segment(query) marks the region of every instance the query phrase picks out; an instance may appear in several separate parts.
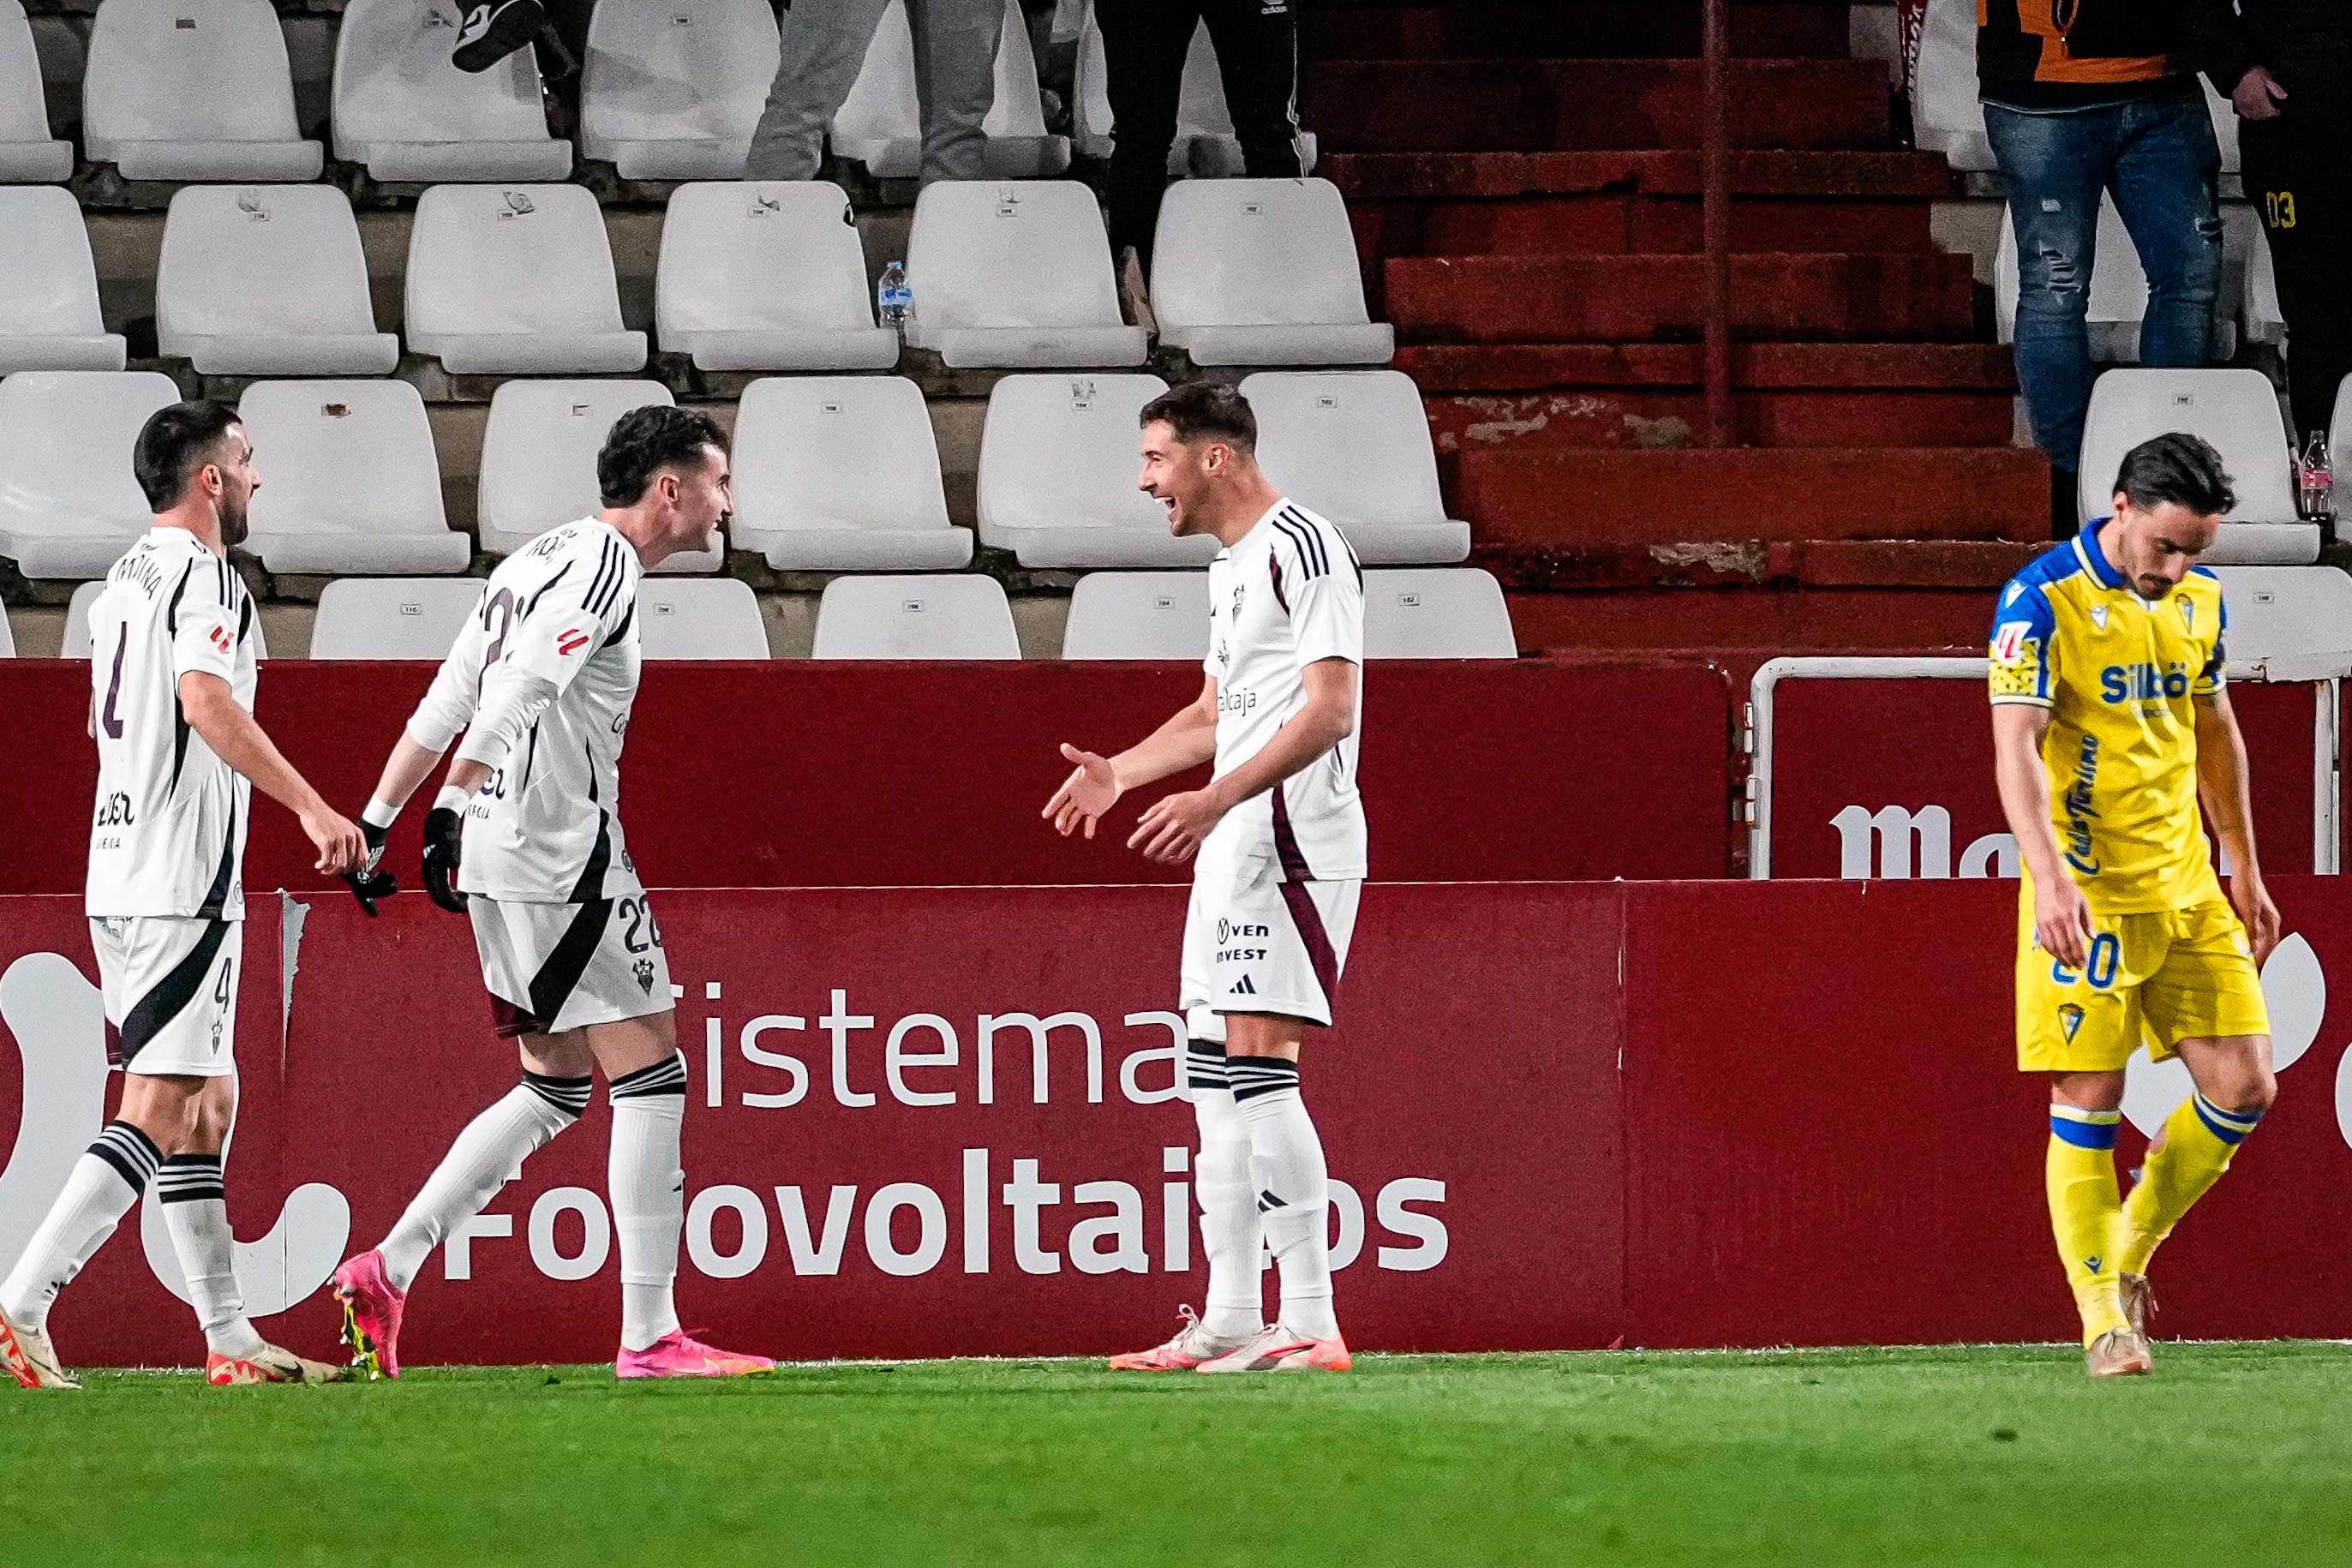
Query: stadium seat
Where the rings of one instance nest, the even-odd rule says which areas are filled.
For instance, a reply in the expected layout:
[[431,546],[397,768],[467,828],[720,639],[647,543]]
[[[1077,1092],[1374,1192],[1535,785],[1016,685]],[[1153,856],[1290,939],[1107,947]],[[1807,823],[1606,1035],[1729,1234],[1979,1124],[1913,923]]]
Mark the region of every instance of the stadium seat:
[[244,394],[238,408],[265,479],[251,503],[249,549],[271,573],[304,574],[407,574],[464,572],[471,559],[471,541],[447,527],[433,437],[418,390],[404,380],[256,382]]
[[76,197],[62,186],[0,187],[0,375],[26,370],[121,370],[125,363],[125,339],[104,330],[91,247]]
[[[2149,300],[2149,286],[2134,244],[2111,195],[2102,199],[2087,316],[2092,359],[2098,363],[2133,363],[2138,359],[2140,332]],[[2021,260],[2013,224],[2004,210],[1996,260],[1995,299],[1999,342],[2013,343],[2021,289]],[[2223,310],[2218,312],[2211,352],[2216,359],[2227,359],[2236,349],[2237,327]]]
[[[59,655],[61,658],[87,661],[91,654],[89,618],[91,606],[105,585],[103,578],[80,583],[74,590],[69,600]],[[254,627],[257,658],[265,659],[270,657],[267,640],[266,616],[256,621]]]
[[2257,223],[2244,251],[2244,292],[2242,309],[2243,338],[2248,343],[2276,347],[2286,344],[2289,329],[2279,300],[2274,262],[2266,236]]
[[2218,447],[2240,499],[2204,559],[2208,564],[2306,564],[2316,560],[2320,539],[2317,524],[2299,521],[2287,433],[2273,384],[2257,370],[2224,369],[2126,369],[2108,371],[2095,383],[2086,421],[2078,482],[2081,514],[2086,521],[2112,511],[2113,484],[2126,453],[2146,440],[2174,430],[2193,433]]
[[[835,155],[860,161],[876,178],[915,178],[921,170],[921,124],[916,90],[913,41],[903,0],[889,0],[868,47],[861,71],[830,126],[830,141]],[[1069,140],[1045,132],[1036,64],[1018,0],[1006,0],[1006,18],[996,54],[993,105],[983,121],[985,168],[992,177],[1024,179],[1057,175],[1069,166]]]
[[26,578],[53,580],[100,577],[152,523],[152,512],[133,477],[131,458],[138,433],[153,412],[180,400],[171,378],[156,372],[26,371],[0,379],[0,555],[14,561]]
[[1465,560],[1470,548],[1469,526],[1445,516],[1427,416],[1419,389],[1408,376],[1394,371],[1259,372],[1240,384],[1259,422],[1258,459],[1274,484],[1294,500],[1332,520],[1367,564],[1443,564]]
[[0,608],[0,658],[12,658],[16,657],[16,647],[13,628],[4,608]]
[[993,577],[975,574],[935,576],[842,576],[828,584],[821,596],[812,657],[821,659],[1019,659],[1020,648],[1009,603],[1002,584]]
[[600,204],[586,187],[569,184],[498,186],[444,184],[425,191],[417,205],[407,258],[404,315],[408,342],[415,352],[437,356],[450,374],[606,374],[641,370],[646,360],[646,334],[624,328],[613,258]]
[[479,578],[341,579],[328,584],[320,594],[310,647],[310,659],[402,659],[438,661],[446,657],[466,619],[480,603],[484,588]]
[[934,433],[922,392],[911,380],[894,377],[768,377],[751,384],[740,399],[733,446],[735,516],[730,530],[735,547],[762,552],[772,567],[791,571],[956,570],[971,561],[972,535],[950,523]]
[[581,94],[581,145],[584,157],[611,162],[624,179],[723,180],[740,176],[779,62],[777,21],[767,0],[666,0],[658,5],[625,0],[596,5],[591,24]]
[[337,38],[332,86],[332,140],[336,158],[364,164],[374,180],[405,182],[563,180],[572,170],[572,145],[550,136],[535,51],[520,48],[479,74],[458,71],[449,59],[465,6],[456,0],[346,0]]
[[0,0],[0,183],[60,182],[72,176],[75,158],[72,142],[49,136],[39,60],[23,5],[16,0]]
[[1207,572],[1096,572],[1081,577],[1071,594],[1061,658],[1073,660],[1179,659],[1200,661],[1206,658],[1211,639]]
[[91,25],[82,92],[85,151],[93,162],[113,163],[127,181],[307,181],[319,177],[324,150],[299,133],[287,46],[271,0],[105,0]]
[[1154,243],[1150,299],[1163,344],[1184,350],[1198,365],[1386,364],[1395,353],[1393,329],[1369,320],[1356,242],[1340,193],[1328,180],[1230,180],[1186,181],[1169,189],[1160,212]]
[[347,196],[331,185],[185,185],[173,195],[163,232],[155,288],[157,342],[163,355],[187,358],[201,374],[229,375],[378,375],[391,373],[400,358],[396,337],[376,331],[359,230]]
[[1139,409],[1168,388],[1160,376],[1145,374],[1087,375],[1012,374],[998,382],[990,398],[978,465],[978,524],[981,543],[1014,552],[1022,565],[1034,568],[1202,566],[1218,552],[1213,537],[1171,538],[1165,509],[1139,490]]
[[[1181,81],[1177,134],[1171,149],[1168,171],[1172,179],[1192,174],[1232,177],[1244,173],[1244,163],[1229,110],[1213,38],[1204,22],[1194,28]],[[1091,3],[1084,6],[1083,28],[1076,41],[1074,138],[1077,150],[1093,158],[1108,158],[1113,148],[1115,125],[1108,95],[1105,47]],[[1297,140],[1302,171],[1312,172],[1318,157],[1315,133],[1301,130]]]
[[748,584],[734,578],[670,579],[649,577],[641,584],[636,600],[643,655],[647,659],[685,660],[765,660],[770,653],[758,600]]
[[2225,648],[2232,664],[2252,664],[2313,657],[2341,657],[2352,652],[2352,576],[2333,569],[2315,570],[2298,566],[2225,566],[2215,569],[2223,591],[2229,624]]
[[2340,455],[2347,450],[2346,443],[2352,440],[2352,375],[2348,375],[2340,385],[2333,409],[2328,436],[2328,444],[2336,472],[2343,477],[2343,486],[2336,498],[2338,511],[2352,511],[2352,464]]
[[896,331],[877,325],[862,251],[845,191],[830,182],[759,183],[727,182],[682,184],[671,195],[664,222],[656,285],[656,341],[665,353],[687,353],[705,371],[810,371],[887,369],[897,362],[899,346]]
[[1375,570],[1365,573],[1365,653],[1369,658],[1505,659],[1517,658],[1518,649],[1500,582],[1481,568],[1456,568]]
[[[484,437],[478,496],[478,537],[483,552],[504,557],[550,528],[594,514],[602,510],[594,459],[613,425],[624,413],[646,405],[675,405],[667,387],[652,381],[512,381],[499,384],[493,395]],[[712,571],[721,564],[722,551],[684,552],[666,559],[656,570],[666,573]]]
[[906,337],[908,345],[937,351],[950,367],[1129,366],[1144,363],[1145,333],[1122,322],[1108,241],[1097,199],[1090,188],[1071,180],[1011,184],[942,181],[925,187],[918,199],[908,247],[908,268],[914,300]]

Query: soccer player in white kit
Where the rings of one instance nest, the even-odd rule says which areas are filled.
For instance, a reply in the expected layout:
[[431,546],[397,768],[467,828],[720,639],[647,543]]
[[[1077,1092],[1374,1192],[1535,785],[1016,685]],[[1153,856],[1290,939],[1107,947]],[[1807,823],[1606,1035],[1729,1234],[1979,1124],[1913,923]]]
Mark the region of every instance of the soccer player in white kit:
[[355,1363],[382,1376],[398,1376],[397,1339],[408,1289],[432,1249],[486,1205],[525,1160],[581,1117],[601,1068],[614,1114],[607,1181],[620,1256],[623,1320],[615,1372],[620,1378],[734,1376],[773,1370],[770,1358],[717,1351],[681,1331],[673,1296],[684,1204],[680,1142],[687,1083],[662,940],[617,817],[618,763],[641,670],[637,585],[645,570],[682,551],[713,549],[730,506],[726,438],[707,415],[647,405],[616,421],[597,460],[604,510],[544,532],[500,565],[393,752],[362,822],[376,858],[396,814],[457,742],[444,787],[426,819],[424,877],[435,902],[471,919],[497,1032],[519,1044],[523,1082],[466,1127],[383,1243],[344,1262],[334,1278]]
[[114,564],[91,608],[92,731],[100,760],[85,894],[113,1065],[124,1074],[119,1110],[75,1168],[0,1291],[0,1360],[25,1387],[72,1387],[46,1330],[50,1306],[152,1183],[207,1343],[206,1377],[214,1384],[336,1381],[344,1372],[265,1342],[246,1314],[234,1269],[234,1239],[226,1211],[224,1161],[236,1114],[235,1031],[245,909],[241,869],[254,785],[297,815],[324,872],[349,872],[365,855],[361,829],[331,811],[251,718],[257,681],[256,606],[226,554],[247,536],[247,505],[258,484],[246,435],[233,410],[215,403],[181,403],[156,412],[142,427],[132,454],[134,474],[155,512],[153,527]]
[[[1348,1370],[1353,1364],[1334,1315],[1327,1231],[1328,1173],[1320,1141],[1300,1097],[1300,1048],[1308,1027],[1328,1026],[1366,872],[1367,826],[1356,782],[1363,616],[1362,570],[1336,526],[1278,495],[1255,463],[1253,411],[1234,388],[1202,383],[1179,387],[1144,405],[1141,487],[1167,508],[1175,535],[1213,534],[1225,547],[1210,566],[1211,645],[1202,695],[1138,745],[1110,759],[1064,745],[1074,770],[1044,810],[1064,837],[1082,827],[1088,837],[1125,791],[1213,762],[1207,787],[1166,796],[1145,812],[1129,843],[1160,863],[1194,862],[1180,978],[1188,1031],[1187,1079],[1202,1140],[1194,1181],[1209,1274],[1206,1310],[1164,1345],[1112,1359],[1112,1370],[1225,1372]],[[1282,1306],[1272,1326],[1262,1321],[1261,1241],[1270,1242],[1279,1268]]]

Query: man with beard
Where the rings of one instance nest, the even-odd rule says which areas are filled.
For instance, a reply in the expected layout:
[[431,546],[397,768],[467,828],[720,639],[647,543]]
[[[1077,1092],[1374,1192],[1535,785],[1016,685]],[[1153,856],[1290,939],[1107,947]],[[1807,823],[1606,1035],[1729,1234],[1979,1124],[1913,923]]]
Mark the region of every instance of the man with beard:
[[223,1157],[236,1113],[234,1037],[245,913],[241,869],[254,785],[297,815],[325,873],[352,873],[367,853],[360,827],[333,812],[252,719],[257,677],[255,605],[226,557],[246,536],[248,502],[257,485],[251,447],[234,411],[216,403],[181,403],[156,412],[139,434],[134,473],[155,513],[154,525],[111,569],[91,612],[92,727],[100,761],[85,895],[114,1060],[125,1076],[118,1113],[83,1156],[0,1291],[0,1361],[23,1386],[74,1388],[46,1332],[50,1306],[152,1182],[207,1342],[206,1378],[215,1384],[336,1381],[343,1373],[265,1342],[246,1315],[233,1268],[234,1239],[226,1213]]

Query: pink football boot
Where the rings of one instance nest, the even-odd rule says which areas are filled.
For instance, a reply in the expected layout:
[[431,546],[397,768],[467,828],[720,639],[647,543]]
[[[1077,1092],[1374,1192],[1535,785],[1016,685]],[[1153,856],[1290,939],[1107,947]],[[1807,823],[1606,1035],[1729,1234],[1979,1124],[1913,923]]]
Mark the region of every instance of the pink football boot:
[[677,1330],[641,1351],[622,1350],[615,1361],[615,1374],[619,1379],[761,1376],[773,1373],[776,1363],[769,1357],[716,1350]]
[[394,1288],[387,1278],[381,1251],[372,1250],[347,1259],[333,1274],[333,1293],[342,1305],[344,1320],[342,1338],[352,1352],[352,1365],[371,1378],[399,1378],[396,1343],[404,1311],[405,1292]]

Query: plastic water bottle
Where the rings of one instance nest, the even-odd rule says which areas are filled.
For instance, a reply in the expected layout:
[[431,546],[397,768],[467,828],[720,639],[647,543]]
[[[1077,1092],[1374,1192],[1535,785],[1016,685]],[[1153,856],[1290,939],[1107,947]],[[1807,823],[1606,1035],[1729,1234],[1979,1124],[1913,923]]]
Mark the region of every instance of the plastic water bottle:
[[902,331],[913,305],[913,294],[903,262],[893,260],[887,264],[879,278],[877,293],[878,317],[881,325]]
[[2334,482],[2331,456],[2326,432],[2313,431],[2297,463],[2299,511],[2305,519],[2324,520],[2332,516]]

